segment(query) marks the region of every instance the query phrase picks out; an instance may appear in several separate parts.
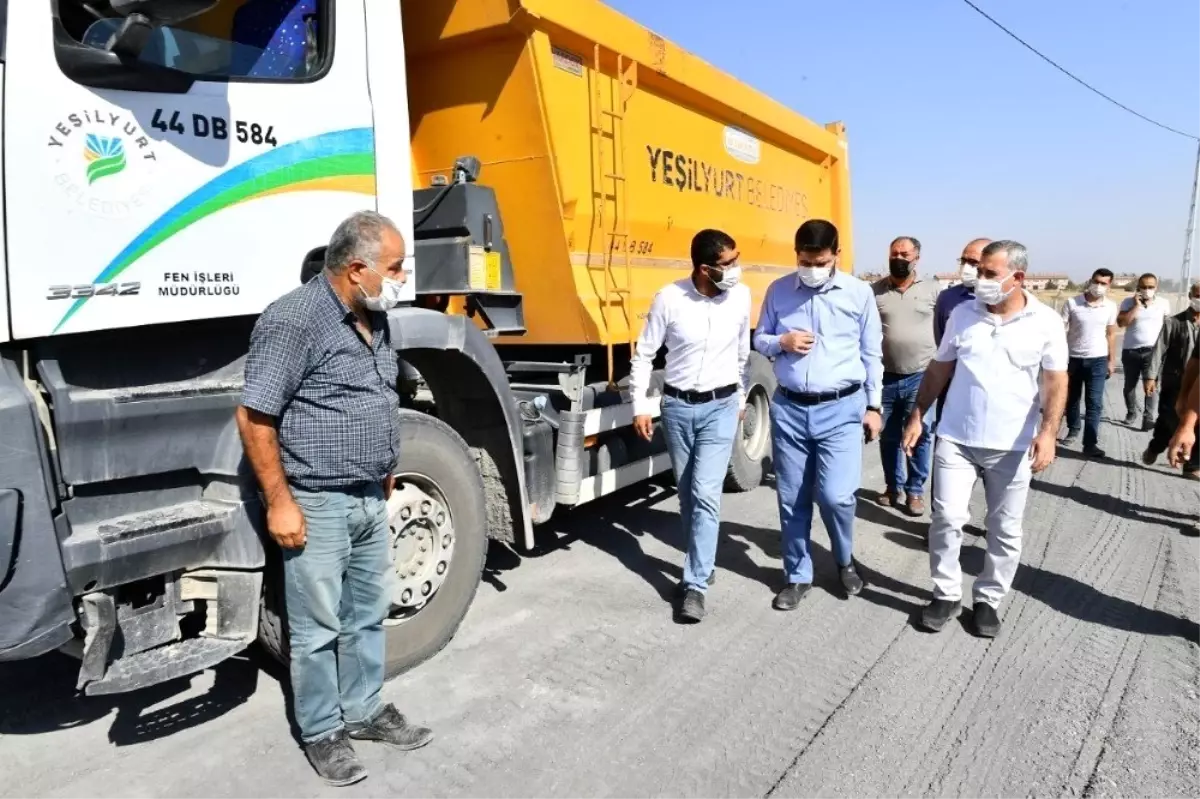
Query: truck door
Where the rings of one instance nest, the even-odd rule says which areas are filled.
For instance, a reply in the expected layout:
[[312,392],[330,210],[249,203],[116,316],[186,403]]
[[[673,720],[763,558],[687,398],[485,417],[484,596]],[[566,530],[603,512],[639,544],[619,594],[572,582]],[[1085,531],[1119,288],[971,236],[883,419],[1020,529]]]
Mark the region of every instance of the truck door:
[[4,99],[6,120],[4,139],[11,333],[17,339],[156,323],[253,314],[295,285],[305,253],[326,242],[337,221],[356,209],[376,207],[375,131],[368,83],[364,0],[214,0],[149,0],[138,5],[150,20],[121,16],[106,0],[30,0],[9,7],[10,29],[23,31],[8,41]]

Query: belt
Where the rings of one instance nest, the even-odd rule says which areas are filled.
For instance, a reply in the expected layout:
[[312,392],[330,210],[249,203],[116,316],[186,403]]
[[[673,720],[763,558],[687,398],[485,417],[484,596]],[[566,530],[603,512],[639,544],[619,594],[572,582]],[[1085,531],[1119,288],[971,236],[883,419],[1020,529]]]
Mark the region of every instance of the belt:
[[708,391],[684,391],[668,384],[663,386],[663,394],[681,400],[690,404],[701,404],[730,397],[737,391],[737,384],[732,384]]
[[778,386],[778,392],[790,401],[803,405],[814,405],[837,400],[858,393],[862,387],[862,383],[853,383],[843,388],[834,391],[820,392],[803,392],[793,391],[782,386]]

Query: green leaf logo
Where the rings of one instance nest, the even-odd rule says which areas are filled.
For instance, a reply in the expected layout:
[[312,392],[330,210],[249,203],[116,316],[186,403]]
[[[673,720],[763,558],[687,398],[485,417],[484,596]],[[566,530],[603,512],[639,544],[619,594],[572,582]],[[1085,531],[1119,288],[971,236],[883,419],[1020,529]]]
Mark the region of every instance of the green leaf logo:
[[117,174],[125,169],[126,161],[123,141],[117,137],[104,137],[89,133],[86,138],[86,144],[84,156],[87,162],[86,173],[89,185],[93,184],[99,179]]

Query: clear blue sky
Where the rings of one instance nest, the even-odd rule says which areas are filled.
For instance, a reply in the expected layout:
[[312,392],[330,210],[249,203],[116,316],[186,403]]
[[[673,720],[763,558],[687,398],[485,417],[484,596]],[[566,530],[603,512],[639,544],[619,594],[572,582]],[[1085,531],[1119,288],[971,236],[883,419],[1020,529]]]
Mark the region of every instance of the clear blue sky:
[[[1177,277],[1181,263],[1197,143],[1146,124],[1087,91],[1026,50],[958,0],[605,0],[609,5],[818,123],[843,120],[848,126],[857,271],[884,271],[887,245],[895,235],[914,235],[923,241],[923,273],[951,271],[963,244],[972,237],[1015,238],[1030,247],[1031,271],[1085,276],[1096,266]],[[1168,125],[1195,134],[1200,132],[1200,4],[1193,0],[975,0],[981,8],[1060,64],[1125,104]]]

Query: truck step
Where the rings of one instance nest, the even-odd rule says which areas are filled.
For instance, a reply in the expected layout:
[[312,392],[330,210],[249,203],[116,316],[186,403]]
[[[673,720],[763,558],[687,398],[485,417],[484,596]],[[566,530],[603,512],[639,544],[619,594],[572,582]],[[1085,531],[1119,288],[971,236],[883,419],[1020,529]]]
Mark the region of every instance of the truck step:
[[71,524],[71,532],[62,546],[69,583],[76,592],[96,590],[184,567],[203,558],[206,552],[216,548],[222,537],[238,524],[239,505],[206,499],[197,499],[133,513]]
[[[197,528],[220,527],[233,516],[235,508],[230,504],[199,500],[103,520],[77,529],[85,535],[94,535],[107,545],[129,537],[176,531],[183,531]],[[196,534],[203,534],[203,530],[195,529]]]
[[108,668],[104,677],[87,685],[84,690],[87,695],[115,694],[191,675],[213,666],[246,648],[247,644],[243,641],[201,637],[186,640],[116,660]]

